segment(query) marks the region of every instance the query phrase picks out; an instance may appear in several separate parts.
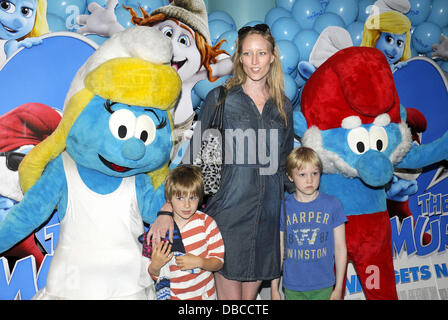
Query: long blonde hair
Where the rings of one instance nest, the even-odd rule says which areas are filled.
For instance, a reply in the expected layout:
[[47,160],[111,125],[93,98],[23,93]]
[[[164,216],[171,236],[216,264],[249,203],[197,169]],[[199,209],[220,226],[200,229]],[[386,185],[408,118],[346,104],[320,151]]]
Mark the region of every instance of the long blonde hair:
[[269,30],[263,31],[255,29],[250,29],[249,31],[239,36],[236,40],[236,49],[233,58],[233,76],[227,80],[225,85],[226,90],[230,90],[233,86],[241,85],[245,83],[247,76],[243,69],[243,66],[240,60],[242,52],[242,45],[247,36],[252,34],[256,34],[260,35],[269,42],[274,58],[274,60],[271,64],[267,77],[267,85],[270,95],[276,106],[286,125],[288,125],[287,116],[284,107],[285,92],[284,83],[284,77],[277,47],[275,44],[275,40]]
[[388,11],[368,18],[365,23],[361,45],[362,46],[375,48],[380,35],[384,32],[396,34],[406,34],[405,47],[402,56],[399,61],[405,61],[411,57],[411,36],[410,32],[411,26],[411,22],[406,16],[401,13],[393,11]]

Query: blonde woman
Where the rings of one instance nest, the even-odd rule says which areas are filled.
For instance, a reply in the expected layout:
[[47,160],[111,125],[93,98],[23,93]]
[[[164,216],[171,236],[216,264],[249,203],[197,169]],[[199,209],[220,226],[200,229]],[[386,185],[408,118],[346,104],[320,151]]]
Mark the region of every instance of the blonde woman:
[[410,20],[403,14],[397,11],[385,11],[378,15],[374,15],[368,18],[365,24],[361,46],[374,47],[382,51],[393,71],[405,65],[405,61],[411,57],[411,33],[410,35],[411,24]]

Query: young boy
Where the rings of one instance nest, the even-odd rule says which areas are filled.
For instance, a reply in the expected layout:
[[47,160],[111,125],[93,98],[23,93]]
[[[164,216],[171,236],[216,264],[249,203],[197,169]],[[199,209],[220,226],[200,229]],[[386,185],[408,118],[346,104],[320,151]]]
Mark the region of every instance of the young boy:
[[170,172],[165,181],[165,197],[172,206],[173,210],[173,219],[179,230],[186,254],[173,257],[171,250],[171,244],[165,241],[160,243],[157,247],[153,248],[151,262],[148,268],[148,272],[156,281],[159,276],[162,267],[173,259],[173,263],[169,264],[170,295],[172,300],[216,300],[216,293],[213,272],[222,268],[224,259],[224,244],[219,230],[214,220],[204,213],[197,210],[203,195],[203,181],[201,168],[192,166],[179,166]]
[[[315,300],[342,299],[343,283],[346,269],[347,253],[345,238],[345,225],[346,217],[342,206],[337,198],[318,191],[322,169],[322,164],[318,156],[311,148],[300,147],[293,150],[286,159],[286,170],[288,178],[296,185],[296,192],[288,196],[281,211],[280,226],[281,257],[283,262],[283,284],[286,300]],[[272,299],[280,299],[279,279],[273,279],[271,287]],[[286,253],[286,260],[282,259]]]

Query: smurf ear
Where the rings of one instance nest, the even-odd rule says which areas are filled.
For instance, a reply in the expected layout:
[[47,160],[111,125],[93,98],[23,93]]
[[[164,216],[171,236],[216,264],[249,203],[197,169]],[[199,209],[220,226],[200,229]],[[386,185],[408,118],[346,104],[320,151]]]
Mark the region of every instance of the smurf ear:
[[317,68],[312,64],[306,61],[300,61],[298,65],[298,70],[301,76],[306,79],[309,79],[314,72],[315,72]]

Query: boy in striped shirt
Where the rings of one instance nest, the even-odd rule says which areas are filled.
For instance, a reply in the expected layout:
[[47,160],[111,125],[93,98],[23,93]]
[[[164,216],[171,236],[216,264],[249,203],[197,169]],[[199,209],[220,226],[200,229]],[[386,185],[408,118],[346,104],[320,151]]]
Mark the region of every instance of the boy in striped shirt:
[[216,293],[213,272],[221,269],[224,262],[224,244],[219,230],[215,222],[211,217],[197,209],[203,195],[203,181],[201,169],[197,167],[183,165],[176,168],[170,172],[165,181],[165,197],[173,209],[173,219],[180,231],[186,254],[176,257],[171,251],[171,243],[162,241],[157,247],[153,248],[151,262],[148,268],[149,273],[156,281],[163,270],[168,268],[170,285],[170,299],[175,300],[216,300]]

